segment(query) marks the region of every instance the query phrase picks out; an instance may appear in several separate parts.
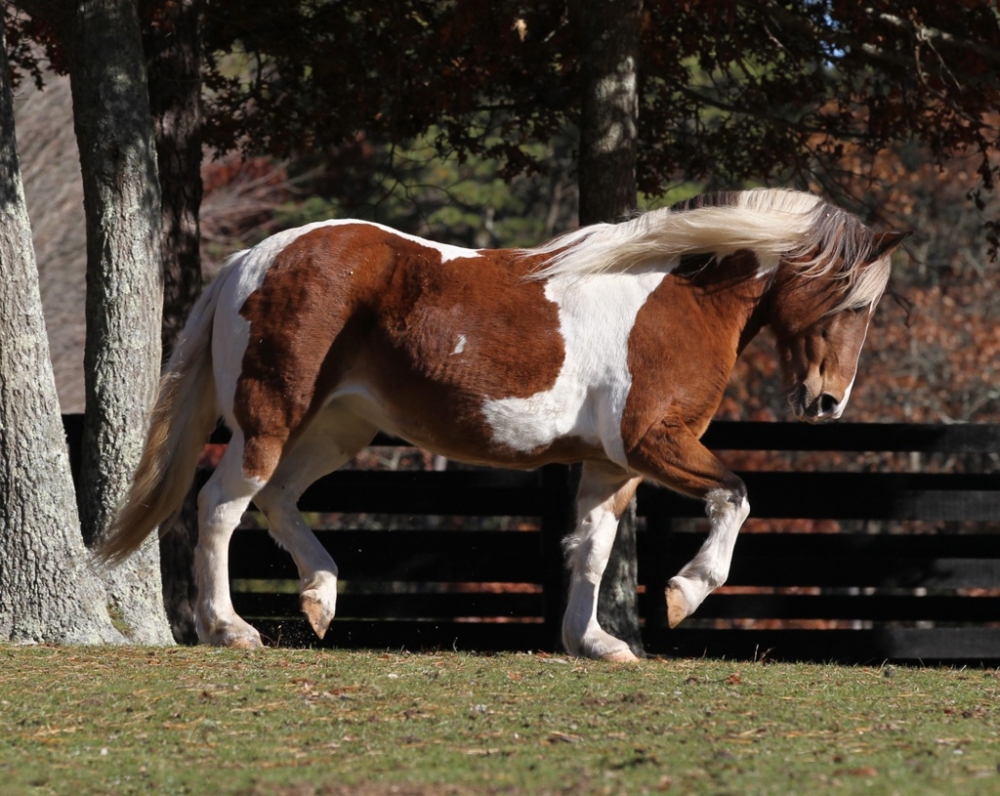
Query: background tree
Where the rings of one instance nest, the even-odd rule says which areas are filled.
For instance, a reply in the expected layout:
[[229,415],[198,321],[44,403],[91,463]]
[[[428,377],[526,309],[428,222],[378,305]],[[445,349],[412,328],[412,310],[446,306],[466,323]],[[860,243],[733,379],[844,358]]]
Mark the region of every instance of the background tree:
[[[579,39],[581,107],[579,121],[579,221],[581,225],[620,221],[634,211],[637,203],[636,170],[638,111],[638,76],[641,0],[578,0],[571,7]],[[598,620],[606,631],[628,643],[636,655],[643,655],[637,599],[638,578],[636,556],[636,509],[634,498],[621,520],[598,599]],[[579,483],[579,469],[577,465],[574,480]]]
[[[202,195],[201,165],[203,160],[201,99],[202,27],[204,8],[203,0],[179,0],[167,3],[144,0],[139,4],[142,21],[142,43],[148,70],[150,110],[155,128],[156,158],[161,199],[161,228],[160,255],[163,271],[163,302],[161,332],[162,359],[165,363],[202,286],[201,239],[199,218]],[[160,538],[160,560],[164,604],[175,640],[196,642],[193,607],[197,594],[193,574],[193,549],[197,540],[197,494],[191,493],[173,527]]]
[[[996,5],[986,0],[944,4],[931,0],[883,0],[877,3],[841,3],[830,0],[647,0],[641,18],[639,69],[638,186],[641,193],[654,198],[682,179],[717,188],[767,180],[822,190],[861,208],[856,175],[890,147],[910,140],[922,143],[939,162],[964,152],[977,155],[981,188],[990,189],[997,171],[987,155],[997,148],[997,125],[989,119],[1000,95],[1000,27]],[[582,110],[580,36],[563,3],[490,0],[480,3],[399,2],[389,8],[361,0],[316,4],[253,1],[210,11],[206,20],[207,82],[213,91],[208,110],[207,142],[223,150],[237,145],[282,156],[330,151],[362,133],[369,141],[402,143],[434,127],[437,150],[500,159],[507,175],[545,168],[527,146],[567,129],[578,129]],[[235,52],[248,60],[249,68],[237,76],[221,68],[220,55]],[[848,147],[866,155],[851,166],[843,157]],[[868,172],[874,183],[888,175]]]
[[[87,395],[82,464],[76,499],[85,542],[102,534],[127,487],[141,446],[147,409],[151,402],[159,371],[162,286],[159,262],[159,196],[145,68],[135,4],[126,0],[94,0],[69,4],[39,0],[20,4],[38,20],[43,20],[56,35],[70,72],[76,134],[79,146],[87,225],[87,342],[85,352]],[[133,640],[163,644],[172,640],[163,613],[158,554],[155,545],[149,545],[126,566],[107,574],[107,601]],[[22,600],[38,599],[29,589]],[[66,566],[68,562],[53,560],[51,566]]]
[[89,643],[120,640],[106,609],[104,588],[87,566],[49,354],[27,212],[21,182],[13,122],[13,104],[4,20],[0,15],[0,550],[0,639]]

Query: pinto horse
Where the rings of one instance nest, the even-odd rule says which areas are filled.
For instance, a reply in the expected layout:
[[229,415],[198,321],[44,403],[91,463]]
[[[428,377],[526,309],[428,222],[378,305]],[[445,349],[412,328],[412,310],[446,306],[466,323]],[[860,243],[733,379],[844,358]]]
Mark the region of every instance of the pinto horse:
[[195,551],[197,631],[201,642],[245,648],[261,646],[259,633],[235,613],[230,597],[227,560],[230,537],[252,499],[267,518],[272,537],[292,555],[300,573],[301,609],[321,639],[335,616],[338,567],[301,518],[295,503],[309,484],[353,458],[380,429],[458,461],[528,469],[552,462],[583,462],[575,530],[565,545],[572,581],[561,634],[570,654],[621,661],[635,657],[625,643],[602,630],[596,619],[597,594],[621,515],[642,478],[705,501],[711,529],[697,556],[670,580],[666,595],[668,622],[675,627],[726,579],[737,534],[749,511],[745,485],[699,442],[722,398],[728,377],[742,348],[765,326],[773,328],[794,414],[812,423],[840,417],[848,400],[869,321],[888,281],[891,253],[904,235],[873,232],[852,215],[806,193],[778,189],[710,194],[623,222],[585,227],[535,249],[475,250],[435,243],[369,222],[339,219],[281,232],[231,259],[195,305],[163,377],[140,464],[128,498],[98,553],[108,563],[131,554],[156,527],[168,527],[190,486],[202,446],[220,416],[233,433],[224,457],[199,495],[199,540]]

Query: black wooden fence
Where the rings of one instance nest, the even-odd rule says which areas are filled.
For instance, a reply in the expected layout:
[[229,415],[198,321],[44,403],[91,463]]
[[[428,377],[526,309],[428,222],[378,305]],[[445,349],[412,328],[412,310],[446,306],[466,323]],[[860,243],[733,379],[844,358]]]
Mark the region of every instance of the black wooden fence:
[[[741,471],[748,487],[752,518],[844,521],[838,533],[754,532],[740,535],[727,588],[709,597],[695,615],[674,631],[666,627],[663,591],[668,579],[695,554],[703,538],[686,518],[703,516],[702,504],[644,484],[638,493],[640,606],[645,646],[651,654],[853,662],[910,661],[988,664],[1000,663],[1000,472],[954,472],[888,471],[875,459],[874,471]],[[338,614],[324,642],[317,641],[299,616],[293,563],[261,530],[240,530],[231,544],[231,571],[236,609],[276,643],[400,649],[557,650],[564,579],[560,542],[571,512],[565,467],[553,466],[530,472],[490,470],[406,471],[342,470],[317,482],[299,502],[338,564],[345,591],[338,597]],[[1000,449],[1000,425],[839,424],[814,427],[801,424],[717,422],[704,439],[712,450],[919,453],[922,461],[951,457],[987,459]],[[536,518],[533,530],[493,530],[497,520],[452,522],[470,529],[441,529],[441,520],[412,523],[412,518]],[[323,521],[343,527],[344,515],[361,514],[361,530],[323,529]],[[365,515],[379,515],[380,530],[364,527]],[[408,530],[391,530],[392,518],[408,525]],[[916,530],[899,521],[923,521]]]

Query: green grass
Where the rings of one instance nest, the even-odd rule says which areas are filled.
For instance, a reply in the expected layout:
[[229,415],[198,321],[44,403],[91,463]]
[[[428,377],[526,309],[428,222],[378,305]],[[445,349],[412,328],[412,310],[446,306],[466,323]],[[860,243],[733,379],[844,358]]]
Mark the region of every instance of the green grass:
[[538,655],[396,654],[273,649],[251,653],[199,648],[61,648],[0,646],[0,792],[5,794],[232,793],[295,795],[356,793],[367,795],[605,793],[812,794],[816,793],[925,794],[1000,793],[1000,678],[996,671],[736,663],[680,660],[611,665]]

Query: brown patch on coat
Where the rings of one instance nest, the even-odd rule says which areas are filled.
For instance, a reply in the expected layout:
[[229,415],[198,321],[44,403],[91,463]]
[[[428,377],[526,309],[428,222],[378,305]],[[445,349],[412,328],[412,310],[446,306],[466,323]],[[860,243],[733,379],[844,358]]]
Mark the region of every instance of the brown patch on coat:
[[768,281],[757,278],[757,259],[750,251],[737,252],[716,265],[684,262],[678,272],[668,274],[639,311],[629,342],[628,365],[633,381],[623,414],[622,436],[629,465],[647,477],[683,493],[701,498],[712,488],[741,489],[743,484],[698,442],[717,409],[739,352],[767,319],[759,309]]
[[611,499],[611,503],[610,507],[616,520],[620,520],[627,509],[638,487],[643,479],[640,477],[630,479],[621,489],[619,489]]
[[751,252],[738,252],[717,265],[691,273],[670,273],[653,292],[639,311],[629,340],[628,361],[632,382],[623,417],[622,434],[626,451],[634,447],[653,425],[666,418],[688,427],[697,438],[701,436],[719,405],[729,376],[751,325],[754,335],[764,320],[754,313],[767,283],[756,278],[757,260]]
[[[482,251],[479,256],[442,262],[440,251],[374,226],[360,223],[323,227],[300,236],[276,257],[259,289],[249,296],[240,312],[250,325],[250,337],[236,391],[234,415],[248,438],[270,438],[287,448],[329,398],[347,384],[371,397],[384,413],[377,424],[420,445],[456,458],[503,463],[516,455],[497,447],[480,411],[484,398],[525,397],[552,388],[565,357],[556,305],[544,297],[544,283],[524,278],[537,263],[508,250]],[[244,456],[244,471],[267,478],[274,463],[268,455]]]

